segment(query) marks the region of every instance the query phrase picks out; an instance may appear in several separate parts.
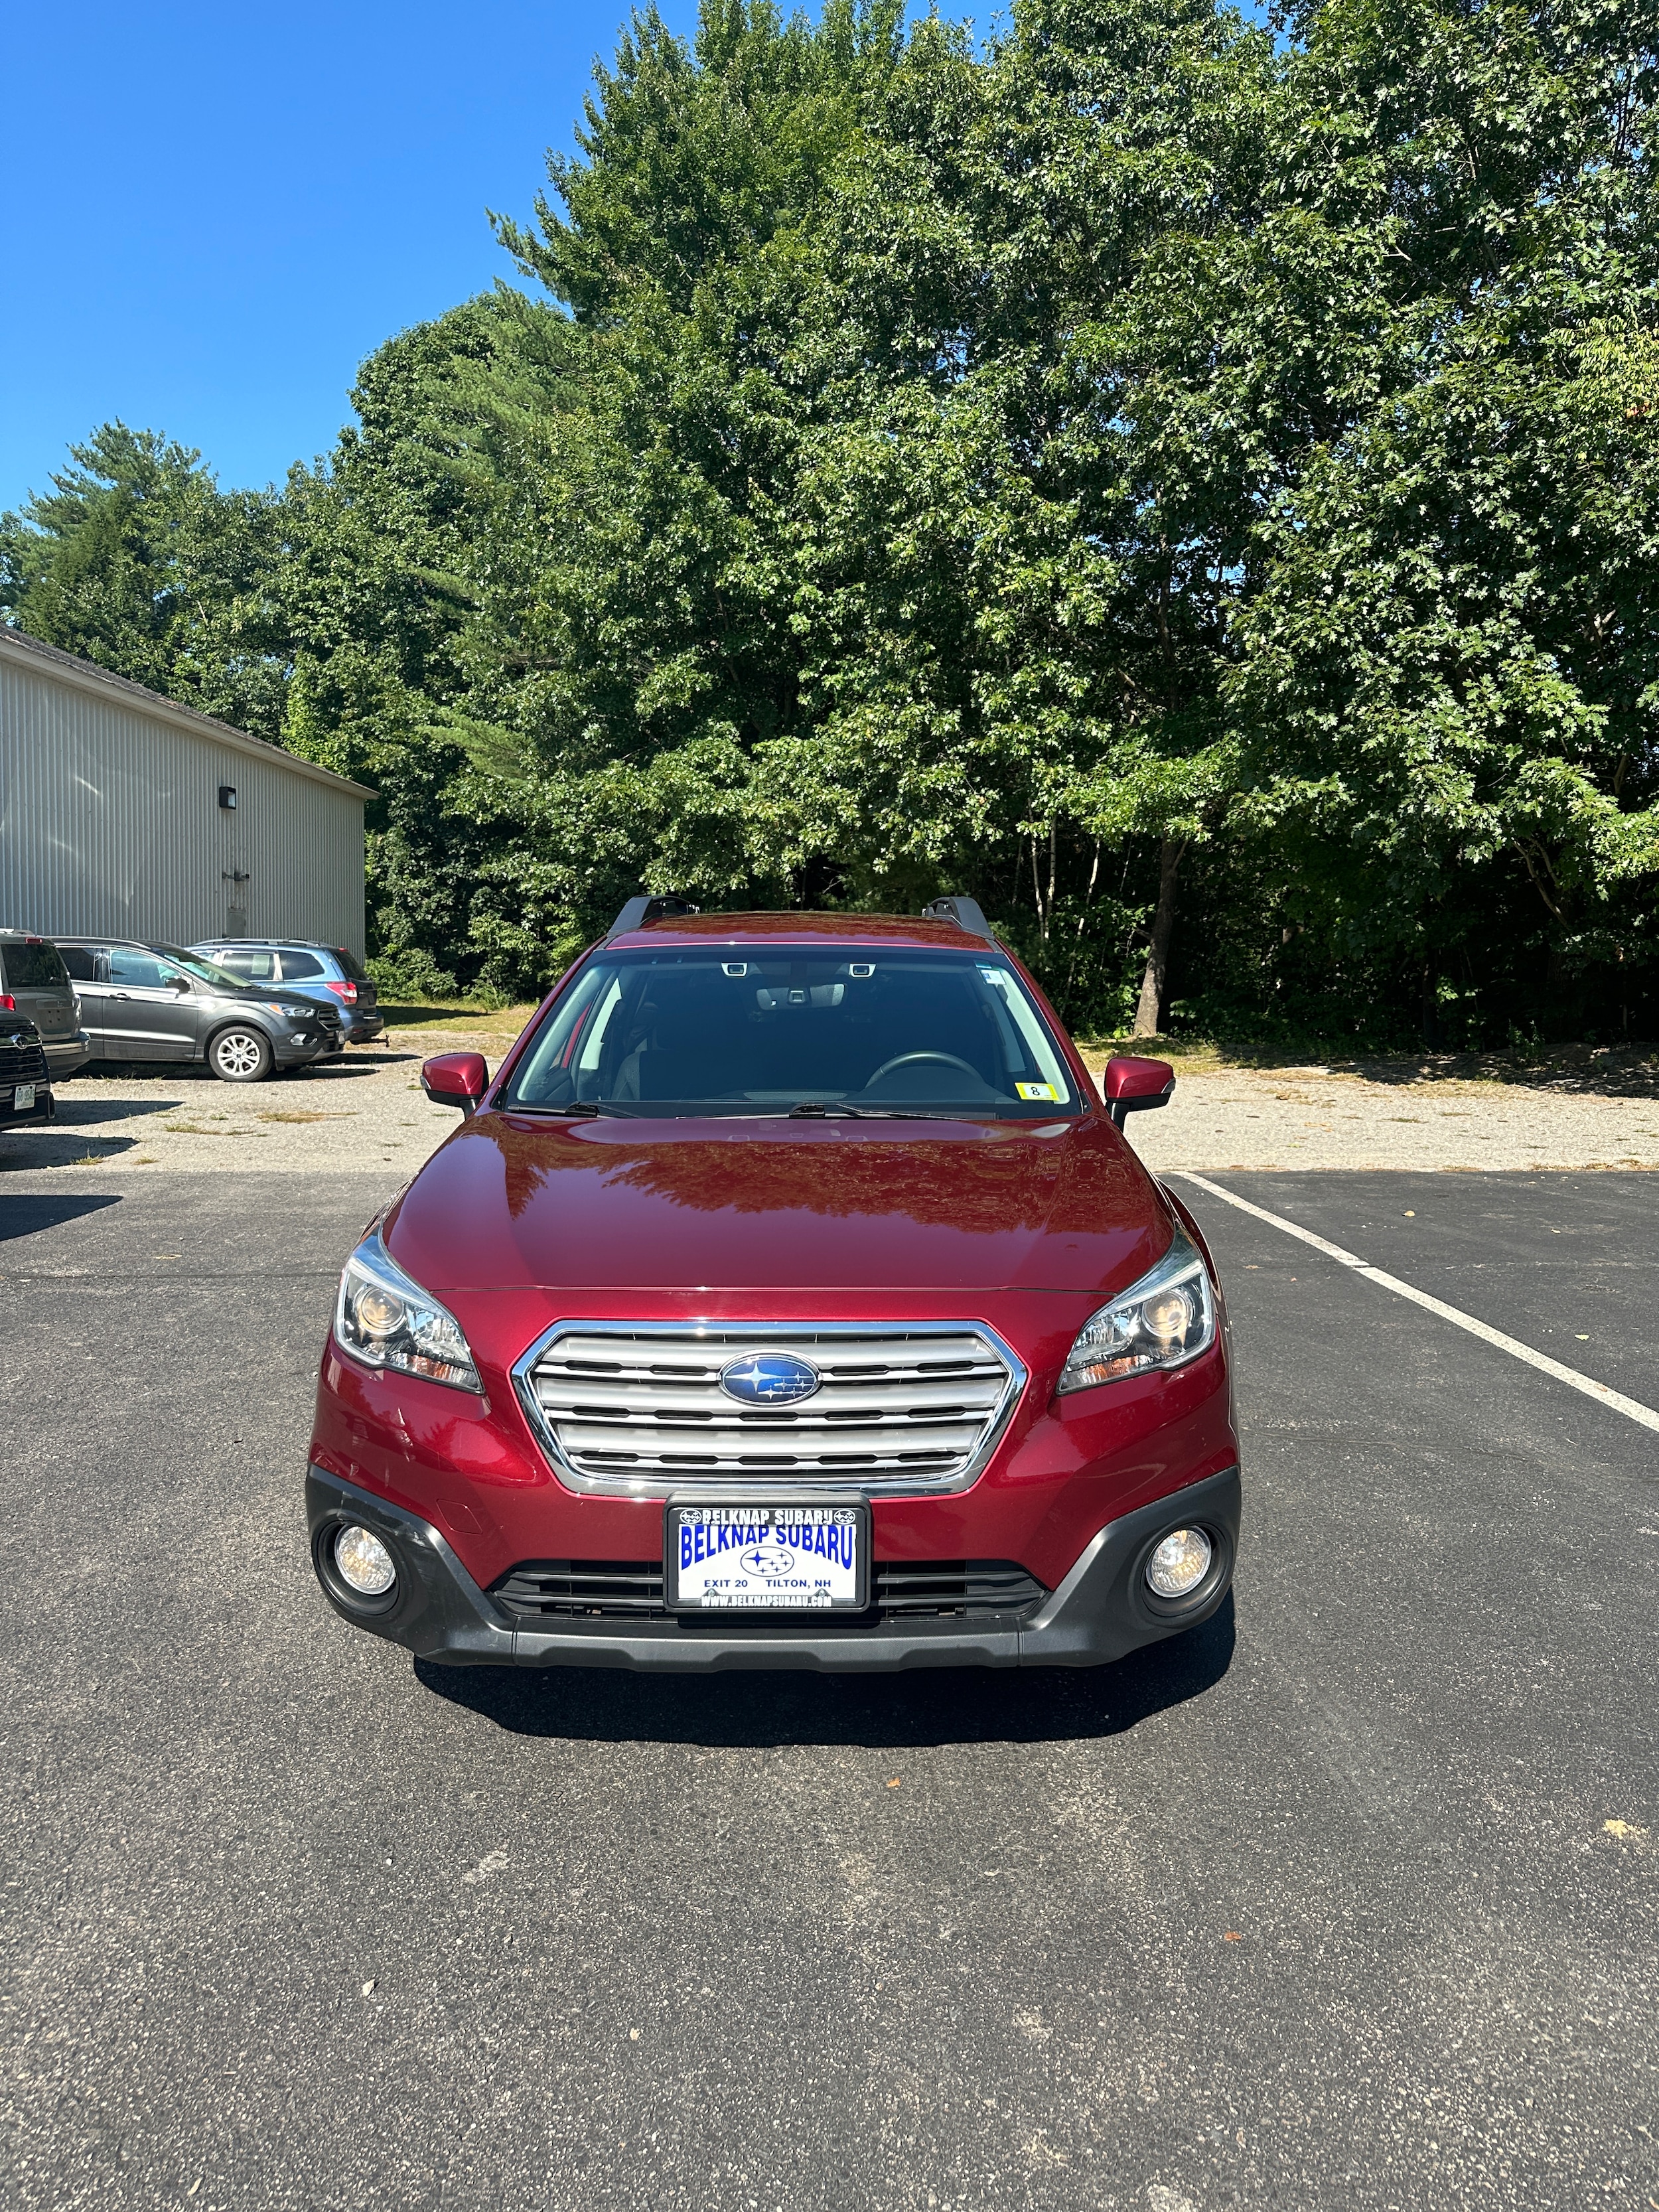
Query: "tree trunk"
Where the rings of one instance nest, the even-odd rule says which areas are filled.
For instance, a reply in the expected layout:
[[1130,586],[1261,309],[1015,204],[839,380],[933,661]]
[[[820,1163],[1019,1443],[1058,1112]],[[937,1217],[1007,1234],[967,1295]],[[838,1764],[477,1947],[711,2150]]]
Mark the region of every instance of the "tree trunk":
[[1166,835],[1161,841],[1159,887],[1146,963],[1141,984],[1133,1035],[1138,1037],[1161,1034],[1169,953],[1176,914],[1177,872],[1186,843]]

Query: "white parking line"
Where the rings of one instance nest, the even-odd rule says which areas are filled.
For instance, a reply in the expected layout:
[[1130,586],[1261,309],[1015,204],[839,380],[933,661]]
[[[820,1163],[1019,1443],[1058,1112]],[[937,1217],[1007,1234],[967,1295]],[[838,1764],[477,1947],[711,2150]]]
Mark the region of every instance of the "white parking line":
[[1225,1203],[1269,1224],[1313,1248],[1370,1281],[1408,1300],[1652,1431],[1659,1431],[1659,1413],[1539,1352],[1473,1316],[1372,1266],[1349,1251],[1191,1171],[1169,1170]]

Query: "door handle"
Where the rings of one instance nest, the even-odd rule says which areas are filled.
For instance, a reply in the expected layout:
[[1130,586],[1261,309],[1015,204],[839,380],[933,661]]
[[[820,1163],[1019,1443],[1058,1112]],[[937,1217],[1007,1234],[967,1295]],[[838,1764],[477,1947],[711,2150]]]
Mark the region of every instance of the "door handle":
[[130,999],[131,994],[125,992],[118,992],[111,994],[116,1000],[125,1002]]

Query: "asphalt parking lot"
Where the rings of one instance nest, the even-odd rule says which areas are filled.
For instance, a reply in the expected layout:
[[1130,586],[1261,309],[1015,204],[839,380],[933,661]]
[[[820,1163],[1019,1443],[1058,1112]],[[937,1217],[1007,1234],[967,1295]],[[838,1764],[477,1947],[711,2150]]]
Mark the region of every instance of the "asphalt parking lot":
[[[9,1180],[0,1218],[8,1603],[0,1652],[5,1901],[4,2199],[14,2206],[342,2207],[1050,2209],[1565,2207],[1659,2204],[1659,1438],[1189,1186],[1229,1286],[1245,1420],[1247,1521],[1236,1605],[1196,1635],[1093,1674],[672,1678],[446,1672],[352,1632],[325,1610],[307,1564],[300,1497],[310,1389],[339,1258],[387,1193],[381,1174],[152,1176],[114,1163]],[[1659,1182],[1646,1175],[1229,1175],[1212,1178],[1656,1407]]]

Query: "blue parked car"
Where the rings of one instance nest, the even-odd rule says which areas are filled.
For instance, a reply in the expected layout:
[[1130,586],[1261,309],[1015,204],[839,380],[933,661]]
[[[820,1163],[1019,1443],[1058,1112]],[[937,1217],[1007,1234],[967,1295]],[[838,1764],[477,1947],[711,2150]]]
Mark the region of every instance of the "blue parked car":
[[376,988],[362,963],[349,950],[311,941],[228,939],[205,940],[191,948],[251,984],[280,983],[285,994],[309,998],[338,1012],[347,1043],[368,1042],[381,1036],[386,1024],[378,1010]]

